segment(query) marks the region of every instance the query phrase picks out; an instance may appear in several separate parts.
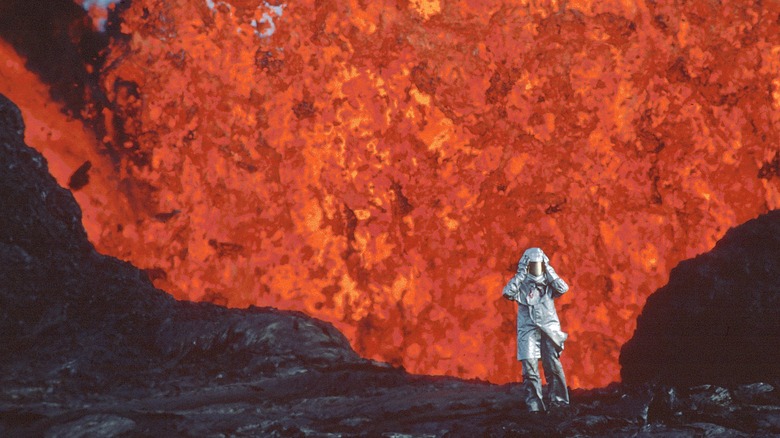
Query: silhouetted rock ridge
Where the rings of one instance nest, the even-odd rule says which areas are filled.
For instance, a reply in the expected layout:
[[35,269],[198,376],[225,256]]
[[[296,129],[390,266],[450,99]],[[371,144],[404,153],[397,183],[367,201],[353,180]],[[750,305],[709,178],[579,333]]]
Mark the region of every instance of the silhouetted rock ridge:
[[650,296],[639,318],[634,336],[623,346],[620,357],[621,375],[624,382],[646,382],[655,381],[679,385],[744,383],[780,379],[780,259],[780,210],[774,210],[728,231],[712,250],[693,259],[684,261],[671,271],[669,283]]
[[[81,222],[81,212],[71,193],[59,186],[48,172],[45,158],[23,143],[24,124],[19,111],[8,99],[0,95],[0,279],[0,367],[3,379],[44,380],[55,387],[66,382],[94,389],[125,384],[145,384],[150,374],[218,376],[233,378],[284,373],[304,369],[366,362],[355,354],[345,337],[330,325],[299,313],[257,308],[228,310],[211,304],[180,302],[154,287],[143,272],[127,263],[97,253],[89,242]],[[74,375],[79,379],[62,379]]]

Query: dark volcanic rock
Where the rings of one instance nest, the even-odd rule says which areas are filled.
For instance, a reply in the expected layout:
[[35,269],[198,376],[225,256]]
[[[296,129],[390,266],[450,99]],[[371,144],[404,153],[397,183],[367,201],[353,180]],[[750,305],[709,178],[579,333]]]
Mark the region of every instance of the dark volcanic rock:
[[24,126],[19,110],[0,94],[0,262],[0,381],[11,379],[16,383],[47,382],[54,386],[65,383],[64,376],[79,377],[66,382],[88,389],[149,382],[149,374],[182,375],[228,378],[279,374],[306,369],[365,362],[354,353],[345,337],[330,325],[297,313],[266,309],[228,310],[211,304],[180,302],[153,287],[146,275],[131,265],[95,252],[81,224],[81,212],[70,192],[60,187],[49,174],[43,156],[22,143]]
[[623,346],[620,357],[621,375],[624,382],[646,382],[653,381],[688,386],[700,384],[732,384],[780,379],[780,260],[780,210],[775,210],[728,231],[710,252],[680,263],[671,273],[669,283],[650,296],[639,318],[634,336]]
[[87,240],[72,193],[58,186],[46,170],[45,159],[22,143],[23,125],[18,109],[0,94],[0,436],[74,437],[79,436],[433,436],[437,437],[590,436],[596,435],[731,436],[780,433],[780,396],[775,385],[762,382],[736,386],[701,385],[690,389],[610,386],[599,390],[573,390],[571,408],[535,416],[524,411],[519,384],[500,386],[445,377],[417,376],[358,357],[334,327],[299,313],[268,309],[226,309],[211,304],[180,302],[153,287],[145,273],[124,262],[98,254]]

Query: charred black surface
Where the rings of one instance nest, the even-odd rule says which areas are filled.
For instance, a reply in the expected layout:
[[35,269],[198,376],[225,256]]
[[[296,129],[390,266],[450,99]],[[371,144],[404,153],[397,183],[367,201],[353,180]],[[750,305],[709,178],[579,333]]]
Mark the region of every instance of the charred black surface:
[[[24,125],[17,108],[0,94],[0,436],[404,436],[519,436],[634,435],[701,436],[780,433],[780,396],[777,383],[756,377],[756,383],[726,386],[704,385],[693,387],[611,385],[603,389],[572,391],[573,407],[538,417],[525,413],[518,384],[500,386],[445,377],[411,376],[402,370],[360,358],[333,326],[298,313],[265,308],[227,309],[210,304],[179,302],[151,285],[146,274],[127,263],[97,253],[87,239],[81,223],[81,213],[70,192],[56,185],[42,156],[22,143]],[[750,269],[774,269],[772,264],[761,264]]]
[[92,166],[90,161],[85,161],[70,177],[68,185],[71,190],[79,190],[85,186],[89,183],[89,173],[88,173]]
[[775,210],[728,231],[710,252],[681,263],[671,271],[669,283],[650,296],[638,320],[635,335],[622,348],[620,359],[622,379],[627,382],[657,381],[677,385],[718,384],[722,385],[780,379],[780,261],[780,210]]

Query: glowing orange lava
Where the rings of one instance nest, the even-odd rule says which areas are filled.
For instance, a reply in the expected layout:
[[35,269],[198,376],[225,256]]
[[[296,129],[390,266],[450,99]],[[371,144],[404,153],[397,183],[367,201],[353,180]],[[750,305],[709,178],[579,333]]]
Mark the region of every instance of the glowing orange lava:
[[117,184],[115,173],[110,161],[103,155],[94,134],[84,127],[83,123],[64,114],[62,106],[52,101],[49,88],[25,68],[25,60],[9,45],[0,38],[0,92],[12,100],[21,110],[26,127],[25,134],[25,142],[42,153],[47,160],[50,172],[62,187],[68,187],[71,175],[88,160],[92,165],[89,172],[89,183],[81,189],[72,191],[82,209],[83,215],[82,221],[88,234],[93,241],[102,233],[104,226],[118,216],[132,217],[131,210],[125,198],[116,196]]
[[518,381],[521,369],[514,359],[514,306],[500,296],[524,248],[541,245],[572,290],[559,300],[559,316],[570,338],[562,359],[572,387],[602,386],[619,378],[618,349],[630,337],[646,297],[667,281],[669,270],[682,260],[707,250],[730,227],[780,205],[777,174],[761,170],[777,158],[780,135],[780,13],[776,5],[658,4],[640,1],[534,1],[511,7],[499,1],[268,1],[134,0],[122,16],[122,37],[113,41],[100,84],[117,111],[103,113],[114,129],[104,141],[125,151],[119,165],[95,161],[94,171],[121,182],[121,199],[133,207],[133,215],[109,205],[79,200],[86,216],[103,218],[88,231],[97,248],[147,269],[157,286],[179,298],[210,301],[230,306],[267,305],[302,311],[337,325],[362,355],[400,365],[413,372],[483,378],[495,382]]

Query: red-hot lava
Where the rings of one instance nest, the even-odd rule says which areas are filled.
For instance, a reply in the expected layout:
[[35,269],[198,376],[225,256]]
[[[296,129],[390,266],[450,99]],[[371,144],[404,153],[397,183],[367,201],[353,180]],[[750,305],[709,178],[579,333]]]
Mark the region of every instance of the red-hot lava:
[[[572,290],[559,300],[559,315],[570,338],[562,359],[572,387],[601,386],[618,379],[618,348],[632,335],[642,304],[678,262],[710,248],[728,228],[780,205],[778,150],[780,126],[780,7],[773,3],[710,2],[576,1],[525,1],[513,7],[498,1],[403,0],[379,2],[360,1],[134,0],[122,14],[121,34],[113,39],[99,80],[113,110],[100,113],[109,134],[100,141],[113,150],[122,150],[118,164],[99,159],[101,149],[31,138],[28,142],[57,156],[81,157],[52,167],[63,182],[87,158],[96,177],[78,193],[91,239],[99,249],[145,268],[158,286],[183,299],[210,301],[230,306],[267,305],[300,310],[336,324],[362,355],[400,365],[414,372],[485,378],[496,383],[519,380],[520,368],[514,360],[514,307],[500,296],[524,248],[541,245]],[[18,86],[9,75],[0,92]],[[35,106],[10,94],[22,108]],[[58,116],[46,113],[44,125]]]

